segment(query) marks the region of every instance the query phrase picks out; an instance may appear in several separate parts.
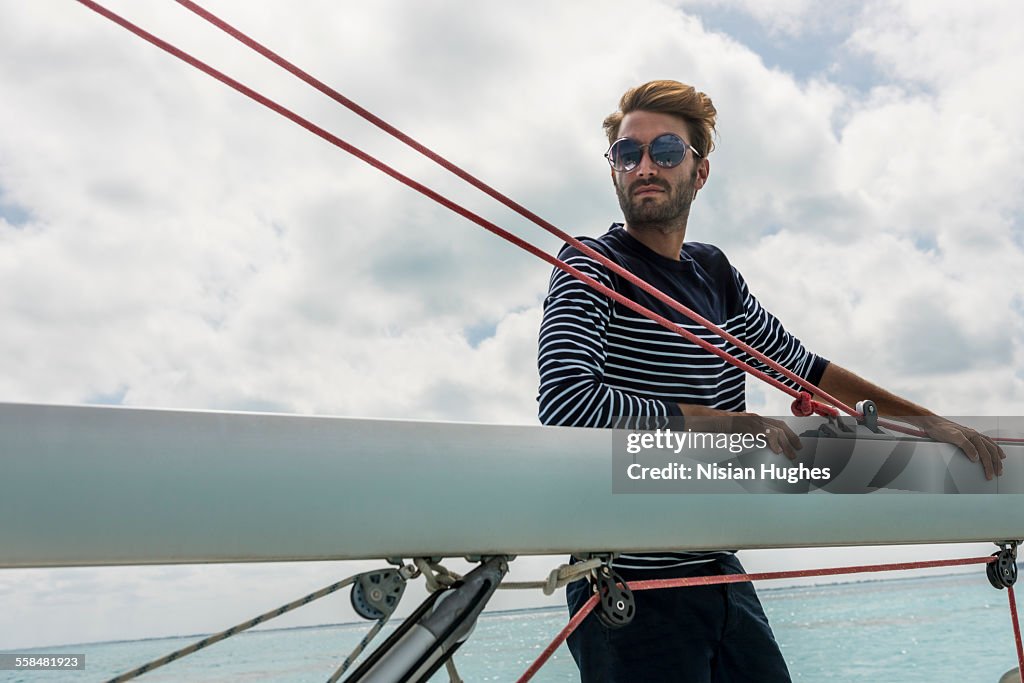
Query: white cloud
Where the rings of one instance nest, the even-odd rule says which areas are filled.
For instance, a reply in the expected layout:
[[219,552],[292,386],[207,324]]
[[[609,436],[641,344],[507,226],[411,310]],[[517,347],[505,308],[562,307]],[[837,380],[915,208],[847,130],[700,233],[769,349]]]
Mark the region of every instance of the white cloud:
[[898,78],[913,80],[958,91],[972,90],[980,85],[984,90],[985,84],[972,79],[966,82],[958,78],[967,74],[984,77],[993,76],[1013,89],[1010,69],[1021,60],[1019,41],[1015,39],[1013,27],[1024,15],[1020,5],[1010,0],[983,0],[966,5],[949,0],[934,1],[918,0],[897,2],[893,0],[875,0],[865,6],[860,18],[860,24],[850,37],[851,44],[872,55]]

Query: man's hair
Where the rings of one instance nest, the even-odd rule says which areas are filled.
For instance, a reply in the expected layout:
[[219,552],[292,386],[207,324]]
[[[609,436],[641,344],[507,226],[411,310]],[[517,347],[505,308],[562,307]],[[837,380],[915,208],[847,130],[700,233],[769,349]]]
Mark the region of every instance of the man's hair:
[[630,89],[621,98],[618,110],[605,118],[603,125],[610,144],[617,139],[622,120],[626,114],[635,111],[643,111],[669,114],[679,117],[685,122],[690,133],[690,143],[702,157],[706,157],[714,148],[712,137],[715,131],[716,110],[711,100],[705,93],[697,91],[694,87],[671,80],[655,80]]

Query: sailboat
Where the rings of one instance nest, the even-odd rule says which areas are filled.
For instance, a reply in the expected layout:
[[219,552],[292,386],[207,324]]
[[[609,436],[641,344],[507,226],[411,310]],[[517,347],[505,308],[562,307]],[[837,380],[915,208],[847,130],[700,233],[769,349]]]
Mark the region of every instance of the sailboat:
[[[951,446],[880,430],[861,408],[854,423],[845,423],[836,414],[807,412],[792,423],[808,440],[807,467],[830,470],[824,482],[773,482],[751,490],[749,480],[727,476],[700,481],[675,480],[658,495],[629,479],[629,466],[609,430],[420,422],[207,411],[162,410],[120,407],[0,404],[0,446],[6,473],[0,484],[0,568],[315,560],[468,557],[479,561],[479,569],[436,594],[396,637],[355,672],[353,680],[422,680],[459,644],[516,555],[565,554],[602,561],[617,552],[996,541],[1002,548],[990,578],[1012,588],[1016,544],[1024,532],[1024,445],[1007,441],[1006,475],[989,481]],[[699,447],[686,452],[685,461],[760,470],[777,456],[762,448],[724,453]],[[629,606],[614,580],[605,583],[614,598],[603,614],[612,620]],[[343,148],[348,144],[277,106],[272,109]],[[423,625],[440,614],[448,614],[438,634]],[[126,27],[125,23],[91,0],[78,0]],[[234,81],[237,90],[270,107],[266,99]],[[371,585],[361,584],[362,597],[379,606]],[[395,481],[418,482],[395,498]],[[707,496],[677,494],[715,494],[716,514],[709,517]],[[1016,425],[995,425],[1000,434],[1020,435]],[[701,525],[679,525],[690,518],[704,520]],[[160,46],[185,59],[182,52],[164,43]]]

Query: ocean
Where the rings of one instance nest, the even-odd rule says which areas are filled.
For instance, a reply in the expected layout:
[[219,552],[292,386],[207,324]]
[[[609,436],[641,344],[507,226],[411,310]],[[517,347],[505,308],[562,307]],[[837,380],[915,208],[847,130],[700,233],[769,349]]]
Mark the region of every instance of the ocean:
[[[980,571],[976,573],[777,588],[762,583],[758,590],[795,681],[902,683],[926,682],[995,683],[1003,673],[1017,665],[1006,591],[993,589]],[[144,682],[232,683],[245,681],[324,682],[367,630],[366,623],[246,632],[139,678]],[[468,642],[455,654],[459,672],[468,681],[515,681],[567,621],[565,609],[541,609],[484,614]],[[102,681],[197,640],[197,636],[44,648],[38,652],[85,653],[86,670],[59,672],[0,672],[0,683],[38,683],[56,681],[83,683]],[[574,663],[563,645],[533,681],[578,681]],[[443,669],[431,679],[440,682],[449,680]]]

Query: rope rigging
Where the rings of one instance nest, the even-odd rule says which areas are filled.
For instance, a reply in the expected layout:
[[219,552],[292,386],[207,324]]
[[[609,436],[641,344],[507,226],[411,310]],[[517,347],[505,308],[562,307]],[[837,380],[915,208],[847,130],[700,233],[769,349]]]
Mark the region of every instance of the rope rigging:
[[[827,568],[623,582],[610,568],[611,554],[600,554],[578,563],[561,565],[552,570],[545,581],[506,583],[500,581],[486,589],[541,589],[547,594],[568,583],[589,577],[596,578],[598,587],[610,577],[614,599],[620,604],[609,604],[600,590],[596,591],[518,679],[517,683],[528,682],[587,616],[596,609],[598,617],[610,627],[623,626],[631,620],[632,592],[638,591],[747,582],[961,566],[983,564],[994,587],[1007,589],[1018,659],[1024,671],[1024,655],[1013,587],[1016,580],[1016,542],[1000,542],[1001,551],[990,556],[882,564],[844,566]],[[361,584],[381,585],[381,576],[389,576],[401,583],[402,590],[392,591],[397,596],[395,600],[381,602],[381,596],[374,596],[378,605],[386,604],[382,612],[357,608],[357,614],[377,621],[330,677],[328,683],[340,680],[394,613],[407,581],[422,576],[430,596],[378,650],[347,681],[358,681],[364,675],[374,675],[373,665],[382,661],[389,645],[401,641],[402,630],[435,607],[441,594],[464,585],[467,578],[453,572],[434,559],[414,558],[412,564],[354,575],[157,659],[107,681],[117,683],[131,680],[349,586],[353,586],[352,605],[366,598],[355,593]],[[465,636],[444,652],[444,664],[453,683],[461,681],[451,656],[463,642],[483,606],[480,600],[474,600],[475,612],[462,626]],[[437,660],[425,676],[429,675],[443,663]],[[1014,560],[1013,570],[1006,569],[1006,559]],[[507,565],[505,558],[491,558],[490,562],[498,561]],[[488,564],[483,561],[474,574]],[[455,624],[449,631],[458,630]],[[417,677],[410,680],[427,680]]]
[[[678,312],[725,339],[745,353],[801,387],[803,391],[795,389],[766,373],[747,364],[689,331],[600,283],[577,269],[425,186],[305,118],[131,22],[93,0],[76,1],[150,43],[284,117],[432,200],[590,286],[595,290],[754,376],[796,399],[803,406],[811,405],[816,413],[835,416],[835,409],[813,400],[811,394],[817,394],[852,416],[861,417],[860,413],[774,361],[608,259],[595,250],[523,208],[418,143],[413,144],[414,148],[534,222]],[[408,144],[415,142],[375,116],[372,121]],[[293,73],[300,70],[279,57],[274,62],[289,64],[288,70]],[[186,0],[182,4],[191,10],[199,6]],[[341,95],[321,84],[317,89]],[[304,72],[303,81],[316,80]],[[246,44],[257,44],[246,36]],[[232,28],[231,34],[245,35]],[[214,25],[228,26],[219,20]],[[366,111],[356,107],[355,113]],[[213,16],[205,12],[201,16]]]
[[[603,265],[656,299],[721,337],[809,391],[816,393],[852,415],[859,416],[858,410],[849,407],[770,359],[616,263],[497,190],[346,97],[339,92],[191,0],[175,0],[176,2],[353,112],[510,209]],[[777,383],[767,380],[794,398],[793,410],[797,415],[808,416],[813,414],[832,415],[837,413],[813,399],[810,393],[799,392],[781,383]],[[736,366],[745,369],[749,367],[736,361]],[[669,330],[677,331],[675,324]]]
[[[325,587],[317,591],[220,632],[204,638],[190,645],[108,680],[107,683],[122,683],[133,679],[252,628],[335,592],[354,583],[360,575],[354,575]],[[354,660],[369,641],[383,626],[390,614],[388,614],[375,626],[372,635],[368,636],[344,662],[341,670],[347,667],[349,660]],[[414,573],[411,569],[406,571],[407,577],[412,577]]]
[[[791,408],[794,415],[837,417],[840,410],[859,420],[865,417],[858,408],[849,406],[812,383],[794,373],[654,287],[586,244],[565,232],[412,138],[191,0],[174,1],[387,133],[512,210],[601,264],[643,291],[726,341],[801,388],[796,389],[728,353],[673,322],[596,281],[572,266],[516,236],[409,177],[285,107],[138,26],[93,0],[76,0],[81,4],[163,50],[286,118],[452,211],[539,258],[586,284],[593,289],[753,376],[773,386],[794,399]],[[928,438],[922,430],[880,418],[877,424],[904,434]],[[995,438],[996,441],[1024,442],[1024,439]],[[814,400],[815,394],[829,403]]]
[[[997,555],[969,558],[823,568],[818,569],[692,577],[623,582],[622,587],[630,591],[676,588],[771,580],[852,574],[984,564],[988,566],[997,561]],[[601,605],[599,593],[595,592],[573,616],[568,623],[553,639],[516,682],[523,683],[529,681],[558,648],[589,614]],[[1007,586],[1021,671],[1024,671],[1024,656],[1013,593],[1012,584]]]

